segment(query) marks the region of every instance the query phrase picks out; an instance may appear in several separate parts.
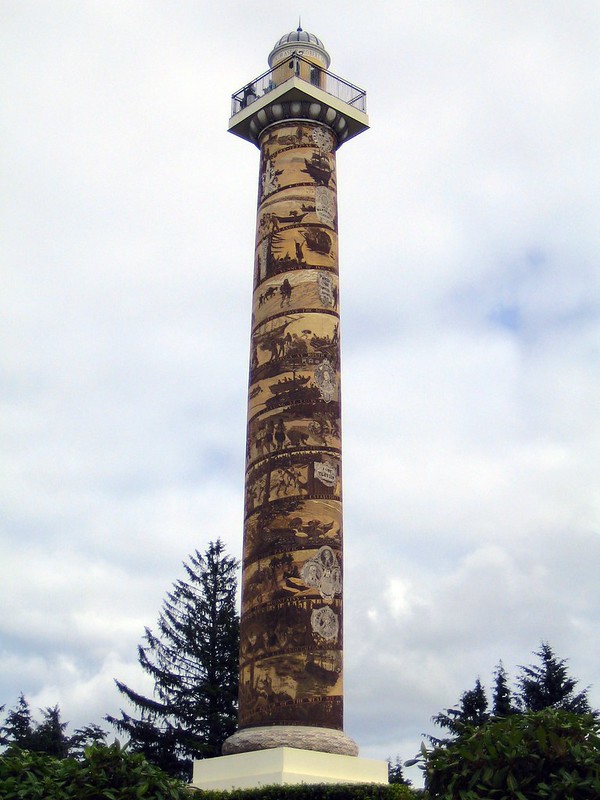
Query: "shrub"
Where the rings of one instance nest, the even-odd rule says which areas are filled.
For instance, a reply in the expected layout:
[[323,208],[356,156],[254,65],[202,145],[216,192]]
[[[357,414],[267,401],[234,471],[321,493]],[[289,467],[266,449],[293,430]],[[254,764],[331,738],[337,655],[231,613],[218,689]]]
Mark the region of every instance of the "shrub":
[[186,787],[146,761],[142,755],[129,753],[115,742],[112,746],[95,745],[86,749],[83,761],[68,759],[59,760],[46,754],[11,748],[0,756],[0,798],[17,800],[190,800],[190,793]]
[[372,784],[322,784],[316,785],[267,786],[253,789],[235,790],[230,792],[210,791],[203,791],[196,795],[191,795],[199,800],[414,800],[418,795],[418,791],[401,784],[380,785]]
[[299,800],[414,800],[418,792],[403,785],[316,785],[272,786],[227,792],[196,790],[172,778],[150,763],[140,753],[131,753],[116,743],[109,746],[97,744],[86,748],[83,760],[79,761],[69,758],[61,760],[43,753],[33,752],[12,747],[0,756],[0,799],[5,800],[195,800]]
[[432,800],[597,800],[600,796],[600,724],[593,714],[581,715],[554,709],[514,715],[466,730],[451,744],[423,752],[422,767],[425,772],[425,784]]

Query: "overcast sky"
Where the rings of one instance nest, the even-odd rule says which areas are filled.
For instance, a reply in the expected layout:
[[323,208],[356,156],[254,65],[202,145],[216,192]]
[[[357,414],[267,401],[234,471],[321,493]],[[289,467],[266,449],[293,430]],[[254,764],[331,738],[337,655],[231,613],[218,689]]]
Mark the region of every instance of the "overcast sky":
[[338,159],[343,346],[346,660],[346,729],[368,757],[413,757],[434,713],[454,703],[479,675],[487,685],[500,658],[511,674],[547,639],[600,707],[600,325],[600,6],[596,0],[484,0],[264,3],[196,0],[4,0],[0,6],[3,164],[0,323],[2,462],[0,702],[12,707],[23,690],[33,707],[59,704],[72,729],[125,707],[112,679],[152,691],[135,658],[145,625],[154,626],[163,598],[190,552],[220,535],[233,555],[241,554],[246,397],[258,149],[226,132],[232,93],[267,68],[266,58],[278,38],[301,23],[325,42],[336,73],[366,89],[372,129],[342,147]]

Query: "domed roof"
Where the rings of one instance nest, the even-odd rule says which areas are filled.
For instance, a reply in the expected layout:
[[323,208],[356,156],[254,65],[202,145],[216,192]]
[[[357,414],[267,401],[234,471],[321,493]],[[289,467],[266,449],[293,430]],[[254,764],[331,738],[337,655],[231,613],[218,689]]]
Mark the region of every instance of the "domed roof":
[[[269,56],[268,60],[269,66],[273,67],[277,63],[280,52],[286,50],[291,47],[293,48],[297,45],[309,47],[318,54],[318,60],[322,61],[323,65],[327,69],[330,63],[330,57],[325,48],[322,41],[318,37],[313,34],[303,30],[300,23],[297,29],[286,34],[279,39],[275,44]],[[287,54],[282,57],[287,57]]]
[[296,30],[289,33],[281,37],[275,44],[274,49],[286,44],[300,42],[313,44],[320,48],[325,49],[321,40],[313,34],[305,31],[299,26]]

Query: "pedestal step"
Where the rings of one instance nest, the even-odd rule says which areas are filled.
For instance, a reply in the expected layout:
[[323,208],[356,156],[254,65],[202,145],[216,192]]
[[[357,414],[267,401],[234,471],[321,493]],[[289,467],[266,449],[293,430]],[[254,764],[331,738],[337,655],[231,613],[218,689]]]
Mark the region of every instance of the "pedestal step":
[[274,784],[367,783],[388,784],[388,763],[384,761],[284,747],[263,750],[194,761],[192,785],[201,789],[226,790],[252,788]]

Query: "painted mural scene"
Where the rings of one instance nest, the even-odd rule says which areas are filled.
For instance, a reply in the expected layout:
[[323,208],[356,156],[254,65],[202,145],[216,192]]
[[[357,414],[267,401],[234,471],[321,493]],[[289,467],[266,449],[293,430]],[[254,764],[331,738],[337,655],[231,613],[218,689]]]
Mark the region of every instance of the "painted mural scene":
[[259,137],[260,162],[249,388],[244,557],[242,577],[242,601],[239,729],[243,729],[285,726],[343,729],[342,636],[342,559],[340,373],[340,337],[335,160],[335,136],[321,125],[293,122],[271,126]]
[[[276,40],[267,57],[267,68],[232,93],[228,132],[244,142],[254,177],[210,153],[178,178],[181,193],[202,176],[202,214],[212,215],[207,189],[228,194],[227,213],[214,214],[214,241],[202,230],[207,259],[191,258],[187,239],[170,258],[195,272],[193,291],[173,290],[171,277],[146,270],[156,235],[150,214],[134,244],[117,236],[101,262],[122,295],[129,279],[117,255],[122,249],[155,288],[166,311],[136,337],[135,368],[150,388],[108,439],[123,472],[85,475],[68,430],[61,458],[82,485],[77,504],[65,498],[53,524],[78,524],[91,497],[135,496],[135,509],[120,500],[108,517],[98,514],[88,545],[95,559],[79,587],[69,574],[76,614],[65,627],[53,599],[64,577],[53,561],[28,543],[29,560],[50,559],[42,580],[19,578],[8,558],[3,578],[21,590],[35,584],[37,608],[27,613],[43,628],[43,643],[30,649],[19,671],[26,681],[54,640],[87,641],[85,666],[62,657],[60,669],[77,689],[96,652],[119,702],[101,721],[69,729],[47,691],[0,705],[0,800],[203,800],[598,800],[600,796],[600,711],[592,706],[593,686],[572,676],[579,670],[544,635],[524,647],[522,664],[509,668],[501,661],[458,694],[456,677],[465,648],[484,651],[508,638],[527,643],[532,613],[543,632],[573,629],[596,646],[589,593],[566,608],[578,581],[570,578],[562,595],[552,584],[558,573],[509,553],[493,531],[527,492],[525,472],[553,463],[552,488],[541,491],[543,512],[518,515],[514,541],[521,554],[540,549],[578,577],[594,571],[594,549],[575,524],[590,511],[582,504],[561,518],[558,496],[567,492],[561,477],[574,459],[566,447],[545,439],[541,419],[565,387],[557,378],[525,426],[520,413],[534,387],[532,355],[544,337],[560,339],[568,366],[575,313],[568,310],[541,335],[531,320],[550,315],[543,297],[525,310],[542,276],[558,270],[534,238],[526,242],[527,268],[511,253],[511,277],[485,271],[496,256],[466,242],[486,232],[485,208],[519,187],[518,169],[480,172],[476,155],[462,177],[479,208],[459,227],[444,216],[442,199],[457,177],[448,171],[454,150],[435,147],[449,133],[425,123],[433,50],[457,34],[451,23],[422,56],[398,33],[389,85],[400,68],[408,87],[384,100],[403,109],[392,137],[360,150],[353,140],[369,130],[366,91],[332,71],[330,52],[301,22]],[[198,515],[220,521],[207,546],[193,546],[165,595],[155,627],[143,626],[135,667],[89,634],[87,596],[110,584],[120,550],[137,563],[103,624],[115,640],[139,623],[156,575],[162,574],[165,548],[198,533]],[[498,125],[484,92],[490,55],[480,65],[478,91],[464,100],[464,84],[431,96],[475,152],[469,132],[479,115]],[[239,306],[220,251],[242,233],[242,198],[249,196],[245,334],[238,336]],[[177,383],[177,407],[186,421],[184,462],[171,452],[171,410],[155,418],[145,408],[160,405],[187,349],[193,353],[185,390]],[[43,429],[74,386],[93,385],[97,401],[108,379],[94,360],[102,336],[95,335],[69,389],[55,395]],[[141,290],[135,302],[112,308],[101,329],[121,356],[126,325],[155,304]],[[143,124],[124,132],[118,145],[136,152],[128,175],[146,173]],[[350,62],[373,70],[359,34],[334,25]],[[126,467],[131,454],[121,443],[139,425],[145,467],[132,479]],[[0,666],[10,662],[19,611],[17,601],[7,609]],[[480,416],[486,384],[493,384],[495,412],[510,407],[509,424]],[[496,363],[528,373],[510,392],[496,386]],[[510,471],[512,432],[522,424],[525,469]],[[467,372],[476,351],[462,345],[468,327],[477,328],[476,352],[485,352],[485,372]],[[414,747],[398,733],[421,716],[425,704],[434,706]],[[343,363],[354,389],[354,407],[342,432]],[[213,304],[209,324],[177,325],[188,309]],[[109,533],[123,529],[158,490],[160,496],[129,537]],[[443,276],[468,255],[471,270],[442,291]],[[529,62],[549,50],[545,6],[538,46],[526,51]],[[379,165],[378,184],[353,161],[353,149]],[[238,486],[232,494],[223,487],[235,453],[239,456]],[[217,84],[230,74],[231,51],[227,59],[206,71]],[[343,195],[346,169],[352,171],[359,212]],[[521,80],[519,48],[498,59]],[[82,279],[94,313],[102,292],[88,275]],[[220,391],[227,371],[237,374],[242,396]],[[110,413],[103,403],[88,408],[86,430]],[[244,372],[232,368],[234,339],[243,338]],[[181,50],[178,73],[188,75],[199,54]],[[446,385],[429,362],[432,351],[453,375]],[[469,30],[477,41],[484,7],[475,3]],[[419,193],[435,173],[433,213]],[[514,21],[501,5],[494,30],[509,30]],[[93,674],[80,693],[86,702],[102,682]],[[171,197],[174,219],[186,218],[185,199]],[[504,487],[491,514],[484,512],[496,482]],[[570,525],[575,529],[567,558],[558,545]],[[411,125],[423,156],[410,164]],[[351,296],[339,268],[349,252]],[[155,383],[147,377],[161,358],[169,364]],[[434,270],[423,255],[424,247],[440,248]],[[521,608],[519,598],[527,590],[537,594],[530,610]],[[447,72],[457,71],[462,55],[453,49]],[[26,412],[9,417],[14,426],[31,424]],[[125,61],[133,70],[137,51],[132,40]],[[44,380],[39,376],[27,388],[36,397]],[[154,186],[150,179],[143,187],[150,209]],[[79,81],[90,80],[94,70],[75,70]],[[10,476],[13,489],[21,478],[18,462]],[[239,442],[235,426],[234,395],[240,412]],[[103,23],[109,25],[117,6],[108,5]],[[449,697],[439,708],[432,686]],[[452,536],[462,543],[460,556],[452,555]],[[59,290],[40,280],[39,295]],[[383,757],[381,741],[399,746]],[[535,153],[541,164],[544,142],[535,141]],[[514,147],[505,133],[497,150]],[[111,216],[118,198],[106,191]],[[485,460],[496,449],[502,466]],[[525,201],[521,196],[509,213],[518,214]],[[162,483],[151,470],[161,460]],[[209,130],[210,105],[201,108]],[[383,45],[376,58],[390,63]],[[478,528],[467,526],[480,509]],[[565,112],[565,138],[573,135]],[[577,294],[560,284],[563,298]],[[461,426],[448,427],[457,412]]]

